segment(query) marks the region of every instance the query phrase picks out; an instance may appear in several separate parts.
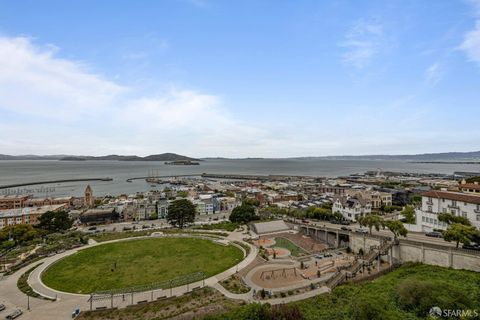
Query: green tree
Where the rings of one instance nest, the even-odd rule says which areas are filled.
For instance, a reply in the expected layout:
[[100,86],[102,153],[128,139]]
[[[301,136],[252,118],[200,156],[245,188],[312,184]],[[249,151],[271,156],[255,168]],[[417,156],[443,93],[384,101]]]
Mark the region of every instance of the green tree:
[[71,228],[73,223],[72,219],[69,218],[68,213],[63,211],[55,212],[51,211],[47,211],[47,212],[43,214],[39,217],[39,221],[38,228],[51,232],[57,232],[67,230]]
[[188,195],[188,191],[181,190],[179,191],[178,191],[176,195],[179,197],[186,198]]
[[11,240],[7,240],[0,243],[0,250],[8,250],[14,247],[15,247],[15,241]]
[[169,223],[181,229],[185,226],[185,224],[194,222],[196,212],[196,208],[194,204],[190,200],[186,199],[181,199],[172,201],[168,208],[168,213],[166,218]]
[[368,215],[361,217],[357,218],[357,220],[361,226],[369,227],[369,232],[371,236],[372,233],[372,229],[375,228],[378,232],[383,225],[384,225],[384,221],[380,216],[371,214],[373,215]]
[[462,224],[466,226],[470,226],[472,224],[471,223],[468,219],[468,218],[461,216],[456,216],[450,213],[442,213],[438,215],[438,220],[446,223],[450,225],[451,224],[457,223],[458,224]]
[[466,225],[459,223],[452,223],[443,234],[444,240],[451,242],[455,242],[458,249],[460,243],[468,245],[477,236],[478,232],[476,228],[472,226]]
[[408,235],[408,230],[406,229],[401,221],[397,220],[392,220],[390,221],[385,221],[385,225],[394,235],[394,240],[398,240],[396,239],[400,236],[406,237],[407,233]]
[[242,204],[242,205],[235,208],[232,211],[229,218],[231,222],[240,223],[244,224],[256,219],[257,219],[256,215],[255,214],[255,209],[253,206],[249,205]]
[[406,206],[404,210],[400,213],[404,216],[403,222],[410,224],[415,224],[416,221],[415,216],[415,211],[413,207],[411,206]]
[[260,201],[258,199],[254,198],[244,198],[242,202],[242,205],[249,206],[258,207],[260,205]]
[[[29,241],[33,239],[38,236],[38,232],[30,225],[26,224],[18,224],[16,225],[11,225],[4,228],[0,231],[0,241],[2,244],[11,240],[15,243],[21,243]],[[11,245],[11,244],[5,244],[7,247]]]

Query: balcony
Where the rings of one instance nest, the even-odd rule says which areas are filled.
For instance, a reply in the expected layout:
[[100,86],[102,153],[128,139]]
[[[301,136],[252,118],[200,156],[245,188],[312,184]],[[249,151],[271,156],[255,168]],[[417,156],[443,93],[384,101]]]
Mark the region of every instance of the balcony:
[[426,203],[428,205],[433,205],[433,201],[431,200],[427,200]]
[[459,207],[458,205],[457,205],[448,205],[448,208],[457,209],[458,211]]

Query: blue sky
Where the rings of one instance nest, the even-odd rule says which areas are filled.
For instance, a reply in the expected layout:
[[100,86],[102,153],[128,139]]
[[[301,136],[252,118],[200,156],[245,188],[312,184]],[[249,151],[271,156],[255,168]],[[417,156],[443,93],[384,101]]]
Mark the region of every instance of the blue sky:
[[134,1],[5,1],[0,1],[0,130],[3,134],[0,144],[0,154],[145,154],[175,152],[194,156],[267,157],[413,153],[480,150],[480,1],[234,1],[194,0]]

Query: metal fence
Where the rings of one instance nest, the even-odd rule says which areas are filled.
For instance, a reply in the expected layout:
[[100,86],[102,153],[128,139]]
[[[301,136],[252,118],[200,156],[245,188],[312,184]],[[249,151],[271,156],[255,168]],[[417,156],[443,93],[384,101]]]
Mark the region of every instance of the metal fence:
[[112,297],[124,296],[125,294],[129,294],[150,291],[162,289],[169,289],[199,281],[204,281],[206,276],[204,272],[196,272],[191,274],[167,280],[160,282],[151,283],[143,285],[101,291],[98,291],[91,294],[89,301],[97,301],[109,299],[112,299]]

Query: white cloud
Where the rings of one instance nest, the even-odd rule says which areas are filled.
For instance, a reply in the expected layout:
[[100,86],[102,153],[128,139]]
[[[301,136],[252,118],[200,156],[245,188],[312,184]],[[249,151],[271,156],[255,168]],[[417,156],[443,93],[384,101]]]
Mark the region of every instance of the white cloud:
[[460,45],[460,49],[464,51],[470,60],[480,64],[480,19],[476,21],[475,28],[465,34],[462,44]]
[[54,57],[57,50],[54,46],[48,46],[43,51],[33,45],[29,39],[24,37],[12,38],[0,37],[0,108],[7,109],[20,113],[65,120],[72,120],[77,117],[86,116],[92,112],[96,112],[104,106],[112,103],[114,98],[126,90],[122,87],[86,70],[87,68],[82,63],[61,59]]
[[346,52],[343,54],[342,59],[345,64],[350,65],[358,69],[362,69],[368,65],[379,51],[383,37],[383,27],[379,23],[360,20],[352,26],[345,36],[343,41],[340,44],[340,46],[346,48]]
[[467,56],[469,60],[480,64],[480,0],[472,0],[468,1],[473,8],[473,14],[476,18],[475,25],[473,29],[469,31],[464,35],[463,42],[460,44],[459,49],[464,51]]
[[436,85],[442,78],[443,73],[441,64],[437,62],[435,62],[428,67],[425,72],[425,81],[428,85],[432,87]]

